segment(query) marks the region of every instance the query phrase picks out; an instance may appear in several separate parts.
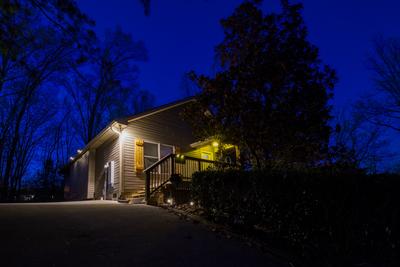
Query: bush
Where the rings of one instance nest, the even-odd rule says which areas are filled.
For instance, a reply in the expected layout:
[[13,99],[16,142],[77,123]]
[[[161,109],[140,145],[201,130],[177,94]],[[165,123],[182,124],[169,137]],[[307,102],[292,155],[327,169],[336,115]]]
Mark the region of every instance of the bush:
[[207,215],[216,221],[226,223],[246,231],[253,231],[255,227],[268,230],[269,237],[283,241],[296,251],[308,265],[312,263],[319,266],[350,266],[366,262],[381,266],[398,266],[399,230],[400,177],[393,175],[369,175],[354,173],[334,173],[329,171],[289,172],[265,171],[244,171],[230,170],[228,171],[208,171],[196,173],[193,178],[193,198],[201,204]]

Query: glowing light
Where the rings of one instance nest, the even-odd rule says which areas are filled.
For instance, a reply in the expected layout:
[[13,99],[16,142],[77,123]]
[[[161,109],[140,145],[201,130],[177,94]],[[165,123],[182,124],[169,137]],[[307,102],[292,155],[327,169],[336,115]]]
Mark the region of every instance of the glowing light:
[[104,165],[104,168],[108,168],[108,166],[109,168],[108,163]]
[[77,152],[78,154],[82,153],[82,150],[78,149]]
[[74,160],[74,157],[72,157],[68,158],[72,161]]
[[194,206],[194,202],[192,200],[190,203],[190,206]]
[[212,143],[213,148],[214,147],[218,147],[219,145],[219,143],[215,141]]
[[174,199],[170,198],[168,200],[167,198],[167,203],[171,205],[173,204],[173,200]]

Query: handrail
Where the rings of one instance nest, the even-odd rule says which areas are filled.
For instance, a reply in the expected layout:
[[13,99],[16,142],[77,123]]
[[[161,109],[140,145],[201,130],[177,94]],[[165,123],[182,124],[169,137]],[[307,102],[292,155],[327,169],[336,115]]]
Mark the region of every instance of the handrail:
[[177,161],[176,154],[171,153],[150,166],[144,170],[146,177],[145,191],[146,193],[146,201],[148,201],[153,193],[157,191],[167,183],[170,181],[172,175],[178,174],[179,175],[186,180],[191,180],[193,173],[198,171],[207,170],[210,166],[213,167],[224,163],[220,162],[186,156],[181,161]]
[[154,166],[155,168],[155,166],[160,164],[166,160],[170,157],[174,155],[175,154],[171,153],[167,155],[162,158],[158,161],[154,163],[144,170],[143,171],[143,172],[147,172],[149,170],[153,169]]

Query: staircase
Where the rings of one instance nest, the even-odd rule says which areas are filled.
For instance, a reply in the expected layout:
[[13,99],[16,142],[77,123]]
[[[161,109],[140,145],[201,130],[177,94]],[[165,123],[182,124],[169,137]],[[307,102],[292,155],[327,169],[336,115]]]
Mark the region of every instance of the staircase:
[[[191,157],[180,154],[170,154],[163,158],[145,170],[144,171],[146,179],[145,188],[145,197],[146,203],[153,204],[160,203],[160,198],[171,197],[175,197],[171,194],[184,191],[190,192],[190,185],[193,174],[198,171],[201,171],[216,167],[221,163],[213,161]],[[164,194],[167,188],[173,188],[172,192],[169,192],[169,197]]]

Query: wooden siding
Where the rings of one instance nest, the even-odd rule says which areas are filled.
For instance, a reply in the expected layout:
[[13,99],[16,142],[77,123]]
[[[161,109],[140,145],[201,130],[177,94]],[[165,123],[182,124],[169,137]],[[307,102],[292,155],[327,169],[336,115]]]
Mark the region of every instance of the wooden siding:
[[105,175],[104,167],[107,162],[113,161],[115,162],[114,183],[114,193],[116,193],[118,198],[119,186],[119,181],[120,165],[119,156],[120,158],[119,151],[119,139],[116,134],[115,138],[109,140],[96,149],[95,172],[95,189],[94,196],[96,199],[100,198],[102,193],[101,190],[103,185],[104,179],[104,173]]
[[96,153],[95,149],[92,149],[88,151],[89,155],[88,164],[89,164],[88,169],[88,182],[87,191],[88,189],[87,197],[88,199],[92,199],[94,198],[95,186],[95,159]]
[[163,144],[172,145],[179,148],[182,152],[191,150],[190,144],[196,141],[193,136],[191,127],[186,123],[182,121],[180,114],[183,109],[183,105],[182,105],[154,114],[130,122],[122,135],[124,139],[123,153],[124,169],[124,192],[129,193],[144,189],[144,175],[137,175],[135,163],[135,139],[138,138],[148,141]]
[[82,200],[87,199],[88,187],[88,172],[89,154],[88,152],[83,155],[71,165],[69,171],[69,175],[65,183],[65,200]]
[[199,147],[192,150],[184,153],[184,154],[188,156],[197,158],[201,159],[201,156],[203,152],[205,153],[209,153],[211,157],[207,160],[216,160],[216,154],[215,156],[216,149],[211,145],[204,145],[206,146]]

